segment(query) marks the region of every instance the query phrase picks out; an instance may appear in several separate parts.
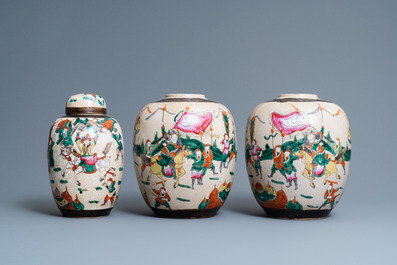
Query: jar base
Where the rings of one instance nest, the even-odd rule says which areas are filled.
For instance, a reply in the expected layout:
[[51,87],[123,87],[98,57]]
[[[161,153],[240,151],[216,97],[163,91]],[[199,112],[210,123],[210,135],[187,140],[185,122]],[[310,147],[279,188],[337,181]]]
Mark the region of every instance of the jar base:
[[167,210],[150,207],[155,214],[159,217],[169,218],[182,219],[190,219],[207,218],[215,216],[220,208],[221,207],[211,208],[213,209],[199,210]]
[[321,219],[326,218],[330,214],[331,210],[287,210],[281,209],[267,208],[263,207],[267,217],[282,219]]
[[72,210],[60,209],[61,212],[64,217],[80,218],[89,217],[96,217],[107,216],[109,215],[112,208],[107,208],[109,209],[93,210]]

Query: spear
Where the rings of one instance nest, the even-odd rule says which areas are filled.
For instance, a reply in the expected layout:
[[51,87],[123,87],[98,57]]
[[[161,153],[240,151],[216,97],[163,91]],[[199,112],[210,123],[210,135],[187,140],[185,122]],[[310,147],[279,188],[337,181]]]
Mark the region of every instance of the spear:
[[212,144],[213,135],[213,131],[212,122],[210,126],[211,138],[211,143],[210,143],[212,146],[213,142]]
[[[274,128],[272,124],[271,132],[271,136],[273,136],[274,132]],[[274,137],[270,137],[272,138],[272,147],[274,150]]]
[[168,105],[165,105],[162,109],[163,113],[162,114],[162,121],[164,125],[164,114],[166,110],[166,106]]
[[318,103],[319,107],[319,108],[321,112],[321,116],[322,124],[323,126],[323,109],[321,105],[319,104]]

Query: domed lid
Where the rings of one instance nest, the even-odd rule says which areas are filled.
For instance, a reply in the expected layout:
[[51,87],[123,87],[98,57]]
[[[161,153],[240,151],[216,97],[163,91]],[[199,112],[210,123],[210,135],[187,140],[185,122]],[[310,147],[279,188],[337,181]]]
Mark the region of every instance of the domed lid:
[[98,95],[86,93],[78,94],[72,96],[67,100],[65,113],[68,115],[85,114],[106,115],[106,104],[104,98]]

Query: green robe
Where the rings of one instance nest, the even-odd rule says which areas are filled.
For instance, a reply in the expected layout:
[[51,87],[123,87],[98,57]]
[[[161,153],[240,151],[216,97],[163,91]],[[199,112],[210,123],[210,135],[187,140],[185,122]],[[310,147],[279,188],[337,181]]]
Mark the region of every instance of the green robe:
[[[64,126],[57,131],[58,133],[58,137],[57,144],[58,146],[63,139],[63,145],[66,146],[73,145],[73,143],[71,135],[72,130],[72,126],[70,122],[67,122]],[[66,127],[68,127],[69,130],[66,133],[66,135],[64,135],[63,130]]]
[[206,169],[208,168],[204,167],[204,159],[202,155],[199,161],[196,155],[190,155],[192,156],[188,156],[188,158],[191,158],[195,160],[195,161],[192,165],[191,171],[192,170],[194,170],[200,172],[198,171],[203,171],[202,175],[204,175],[206,171]]
[[123,149],[123,147],[121,139],[122,138],[120,133],[118,136],[114,134],[112,135],[116,142],[118,146],[119,147],[117,147],[119,151],[122,151]]
[[113,192],[114,190],[115,192],[115,182],[112,182],[110,186],[108,185],[106,185],[106,189],[107,188],[109,193]]
[[156,200],[155,203],[155,207],[157,208],[161,206],[162,205],[163,205],[168,208],[170,208],[170,206],[168,202],[166,201],[165,201],[161,204],[160,202]]
[[290,159],[286,162],[284,160],[283,166],[280,170],[280,171],[284,176],[285,174],[285,173],[289,175],[293,173],[291,172],[297,172],[296,168],[294,167],[293,162],[299,158],[296,156],[290,155]]
[[324,152],[320,154],[316,154],[313,159],[313,162],[311,162],[315,165],[318,165],[325,166],[329,163],[330,159],[329,157],[327,160],[325,152]]

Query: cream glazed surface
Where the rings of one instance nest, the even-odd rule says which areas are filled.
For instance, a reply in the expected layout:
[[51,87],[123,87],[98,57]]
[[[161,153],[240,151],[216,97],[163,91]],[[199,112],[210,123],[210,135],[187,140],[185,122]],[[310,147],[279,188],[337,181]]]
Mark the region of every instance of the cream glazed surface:
[[[247,170],[253,193],[258,202],[270,216],[292,218],[314,218],[325,217],[340,199],[344,190],[349,172],[351,152],[351,140],[349,124],[346,114],[338,105],[318,99],[317,95],[305,94],[285,94],[274,100],[260,104],[253,110],[248,119],[246,131],[246,158]],[[308,214],[298,211],[313,211]],[[293,210],[283,212],[277,210]],[[318,211],[317,215],[314,211]]]
[[[51,127],[48,146],[48,167],[52,192],[55,200],[64,215],[75,215],[79,217],[92,216],[93,212],[89,213],[87,211],[111,209],[117,199],[122,181],[124,153],[122,132],[119,124],[115,119],[107,117],[103,114],[93,113],[88,114],[84,113],[85,106],[89,106],[91,111],[93,106],[102,113],[106,106],[102,97],[90,94],[79,94],[69,98],[66,107],[67,111],[77,106],[82,113],[58,118]],[[89,101],[88,105],[84,105],[84,100]],[[98,212],[96,216],[103,215]]]
[[190,210],[197,211],[213,209],[217,209],[222,206],[228,195],[233,181],[236,157],[236,135],[233,117],[228,109],[221,104],[207,100],[203,95],[193,94],[169,94],[165,99],[146,105],[139,114],[135,124],[134,147],[134,158],[136,174],[139,186],[146,203],[153,209],[173,211],[178,210]]

